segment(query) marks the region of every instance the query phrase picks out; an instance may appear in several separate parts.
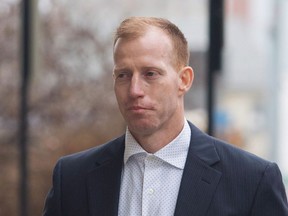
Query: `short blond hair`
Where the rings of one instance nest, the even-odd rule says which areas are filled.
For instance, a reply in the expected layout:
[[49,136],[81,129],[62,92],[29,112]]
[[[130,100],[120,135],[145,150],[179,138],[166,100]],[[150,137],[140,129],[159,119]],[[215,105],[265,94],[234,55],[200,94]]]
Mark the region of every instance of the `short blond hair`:
[[154,17],[130,17],[121,22],[120,26],[118,27],[114,36],[114,47],[117,41],[117,40],[121,38],[126,39],[135,39],[145,34],[149,27],[156,27],[164,31],[171,40],[175,53],[175,59],[176,67],[180,68],[189,64],[189,54],[188,43],[184,35],[178,27],[167,19]]

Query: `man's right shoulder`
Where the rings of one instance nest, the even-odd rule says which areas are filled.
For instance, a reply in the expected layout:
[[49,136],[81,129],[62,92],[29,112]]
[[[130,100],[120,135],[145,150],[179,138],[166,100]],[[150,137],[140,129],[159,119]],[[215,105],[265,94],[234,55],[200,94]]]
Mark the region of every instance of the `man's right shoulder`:
[[87,169],[88,167],[87,166],[95,164],[98,161],[104,160],[107,158],[111,158],[119,156],[124,153],[125,139],[125,135],[123,135],[113,140],[111,140],[105,143],[95,147],[79,152],[64,156],[59,159],[58,164],[61,163],[63,167],[64,166],[66,167],[67,166],[76,168],[78,167],[79,169],[83,168]]

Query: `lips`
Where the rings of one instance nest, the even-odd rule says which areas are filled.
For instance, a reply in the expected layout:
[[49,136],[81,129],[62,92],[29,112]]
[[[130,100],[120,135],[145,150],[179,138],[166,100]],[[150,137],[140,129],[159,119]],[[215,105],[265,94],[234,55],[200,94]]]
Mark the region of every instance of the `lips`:
[[147,111],[152,110],[152,108],[147,106],[143,106],[135,105],[136,106],[132,105],[134,106],[128,106],[127,110],[130,111],[137,113],[139,113]]
[[131,106],[127,108],[129,109],[127,110],[144,110],[148,108],[141,106]]

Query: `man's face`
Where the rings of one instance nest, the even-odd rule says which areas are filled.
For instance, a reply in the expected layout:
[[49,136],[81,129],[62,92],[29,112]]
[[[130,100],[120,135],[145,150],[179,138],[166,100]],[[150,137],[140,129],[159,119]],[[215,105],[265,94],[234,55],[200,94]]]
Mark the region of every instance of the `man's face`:
[[120,111],[127,123],[129,129],[134,136],[148,136],[160,130],[165,130],[173,128],[173,124],[178,124],[181,117],[183,121],[182,105],[183,95],[179,90],[179,75],[174,65],[172,43],[166,34],[160,30],[155,28],[151,28],[142,36],[138,38],[129,40],[119,39],[115,45],[114,50],[114,88]]

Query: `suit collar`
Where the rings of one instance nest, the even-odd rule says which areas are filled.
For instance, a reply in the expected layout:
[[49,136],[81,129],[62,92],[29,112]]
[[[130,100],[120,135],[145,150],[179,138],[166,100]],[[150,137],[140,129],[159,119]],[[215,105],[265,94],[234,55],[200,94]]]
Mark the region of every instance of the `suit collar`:
[[190,122],[188,122],[190,126],[191,130],[191,137],[189,150],[188,154],[191,156],[194,155],[208,165],[212,165],[216,163],[220,160],[219,156],[214,145],[214,138],[211,137],[204,133],[196,127]]
[[220,161],[218,154],[214,146],[213,139],[208,136],[202,132],[189,122],[191,129],[191,138],[189,150],[183,174],[180,187],[175,210],[175,216],[186,215],[201,216],[205,215],[211,201],[215,192],[217,186],[221,177],[221,173],[210,166]]
[[89,211],[91,216],[100,215],[118,215],[118,208],[122,169],[124,148],[124,136],[123,136],[105,145],[100,149],[98,153],[102,156],[98,157],[95,163],[95,168],[88,174],[87,181],[88,200],[89,206]]

